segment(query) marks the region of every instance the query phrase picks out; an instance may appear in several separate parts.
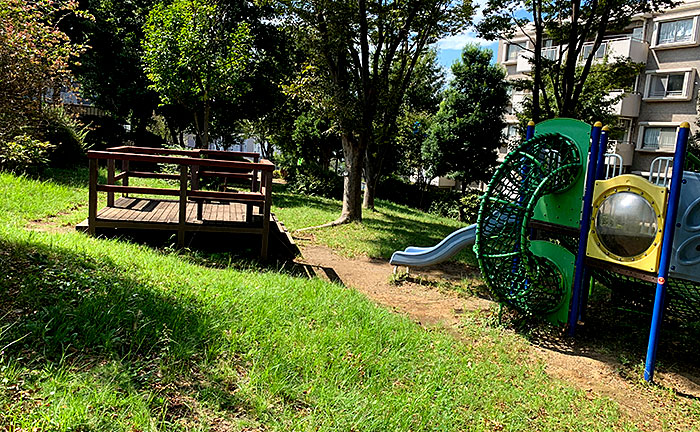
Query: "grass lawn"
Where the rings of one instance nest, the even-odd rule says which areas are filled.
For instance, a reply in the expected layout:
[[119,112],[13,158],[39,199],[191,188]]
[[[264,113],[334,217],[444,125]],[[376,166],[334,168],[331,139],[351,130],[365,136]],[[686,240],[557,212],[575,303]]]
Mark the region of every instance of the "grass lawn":
[[[439,217],[405,206],[382,200],[377,200],[375,211],[363,210],[363,222],[309,231],[313,235],[316,242],[332,248],[349,257],[364,255],[375,258],[389,258],[394,251],[404,249],[408,246],[433,246],[453,231],[466,225],[453,219]],[[274,194],[274,212],[286,225],[290,231],[302,228],[320,225],[336,219],[341,213],[342,205],[340,201],[325,198],[300,196],[288,192],[278,184]],[[475,263],[474,255],[469,248],[457,256],[457,260],[469,263]]]
[[[54,172],[56,178],[40,181],[0,173],[0,294],[0,424],[7,430],[116,431],[192,430],[439,431],[589,431],[638,430],[620,417],[618,406],[606,399],[593,398],[545,375],[542,363],[532,361],[525,341],[513,333],[471,322],[464,323],[463,335],[474,343],[464,344],[441,330],[426,330],[405,318],[378,307],[352,289],[279,272],[206,266],[189,253],[155,249],[122,241],[92,238],[75,232],[37,232],[24,229],[26,222],[56,214],[65,221],[85,218],[87,193],[84,173]],[[460,226],[381,202],[379,211],[366,218],[366,225],[346,227],[347,253],[386,256],[394,248],[434,241]],[[297,197],[285,193],[275,196],[278,214],[292,229],[326,221],[337,212],[332,201]],[[331,244],[334,234],[322,241]]]

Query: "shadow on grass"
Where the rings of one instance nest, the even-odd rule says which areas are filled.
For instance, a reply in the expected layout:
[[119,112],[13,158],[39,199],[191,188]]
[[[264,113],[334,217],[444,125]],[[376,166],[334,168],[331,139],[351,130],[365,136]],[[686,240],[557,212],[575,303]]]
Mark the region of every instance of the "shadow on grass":
[[[420,214],[422,220],[409,217],[403,217],[390,214],[380,209],[375,211],[382,217],[366,217],[363,222],[370,229],[375,233],[375,238],[371,242],[376,246],[379,256],[389,258],[394,251],[403,250],[408,246],[423,247],[431,247],[437,244],[450,234],[461,227],[447,225],[443,222],[429,222],[425,220],[426,214]],[[468,259],[469,254],[472,254],[471,248],[467,246],[467,252],[462,252],[454,259],[474,263],[477,261]]]
[[[0,243],[0,265],[6,276],[0,280],[0,346],[4,347],[1,357],[4,364],[13,363],[31,378],[35,371],[58,369],[57,373],[88,372],[110,362],[117,362],[121,367],[94,372],[97,378],[125,390],[144,391],[163,396],[149,401],[151,411],[163,414],[165,420],[176,418],[182,414],[171,396],[182,390],[166,385],[184,376],[192,382],[192,372],[209,360],[203,356],[212,355],[228,336],[215,324],[218,315],[225,312],[181,293],[163,294],[168,291],[137,278],[128,276],[128,271],[103,258],[96,260],[63,248],[32,242],[10,242],[3,239]],[[205,398],[207,393],[225,405],[244,405],[235,394],[235,390],[208,379],[204,387],[195,381],[192,391]],[[10,392],[5,384],[0,384],[1,391]],[[26,383],[32,389],[40,383]]]

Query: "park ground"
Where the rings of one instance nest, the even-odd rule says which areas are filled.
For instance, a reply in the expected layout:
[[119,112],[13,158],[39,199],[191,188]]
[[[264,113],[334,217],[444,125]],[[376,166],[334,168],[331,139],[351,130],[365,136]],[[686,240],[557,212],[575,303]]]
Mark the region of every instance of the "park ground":
[[[640,380],[649,317],[616,309],[604,295],[594,300],[589,320],[575,339],[564,337],[560,329],[509,313],[490,300],[471,255],[466,251],[452,261],[428,270],[394,275],[387,259],[395,249],[433,244],[462,224],[384,201],[360,223],[293,234],[304,255],[294,264],[277,262],[267,266],[227,254],[173,250],[168,244],[148,246],[123,239],[90,238],[72,228],[86,216],[86,175],[84,171],[49,171],[40,179],[0,174],[0,263],[4,276],[0,282],[0,428],[7,430],[364,430],[482,430],[487,431],[700,430],[700,374],[697,361],[697,332],[686,326],[669,326],[663,336],[656,386]],[[291,231],[329,221],[340,212],[339,201],[291,194],[279,185],[274,196],[274,211]],[[306,277],[302,267],[312,268],[319,277]]]

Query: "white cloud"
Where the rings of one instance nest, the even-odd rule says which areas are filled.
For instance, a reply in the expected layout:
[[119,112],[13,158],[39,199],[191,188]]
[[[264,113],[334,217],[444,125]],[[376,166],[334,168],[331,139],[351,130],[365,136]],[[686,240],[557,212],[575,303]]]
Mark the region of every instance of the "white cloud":
[[446,37],[438,41],[436,45],[439,50],[460,50],[468,44],[479,44],[483,46],[491,43],[493,43],[477,36],[475,32],[470,30],[466,32]]
[[[437,42],[436,45],[438,49],[449,50],[461,50],[466,44],[478,44],[483,46],[491,43],[493,43],[477,36],[477,34],[472,28],[462,33],[445,37]],[[478,23],[483,17],[483,10],[486,6],[489,0],[474,0],[473,4],[476,8],[473,18],[473,23]]]

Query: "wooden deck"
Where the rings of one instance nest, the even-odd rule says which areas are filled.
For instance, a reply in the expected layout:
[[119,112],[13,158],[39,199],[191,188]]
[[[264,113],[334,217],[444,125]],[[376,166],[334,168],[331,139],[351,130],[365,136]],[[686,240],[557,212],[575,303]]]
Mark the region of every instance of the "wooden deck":
[[[145,223],[175,225],[179,224],[179,204],[177,200],[131,198],[121,197],[115,200],[114,206],[101,209],[97,214],[96,222],[111,222],[110,227],[116,222],[131,223]],[[198,226],[205,226],[210,224],[235,226],[247,223],[246,218],[246,204],[231,202],[210,202],[202,204],[202,219],[197,219],[197,202],[188,202],[186,206],[186,216],[185,223]],[[258,208],[254,209],[252,215],[254,220],[259,220],[263,217]]]
[[[260,254],[263,259],[267,257],[270,225],[278,223],[270,211],[273,164],[256,154],[202,150],[182,150],[158,149],[124,146],[101,151],[89,151],[90,167],[89,214],[88,219],[76,227],[94,235],[97,228],[116,228],[146,230],[168,230],[177,232],[179,246],[184,246],[186,232],[219,232],[260,235]],[[172,188],[159,188],[129,185],[129,178],[153,178],[177,181],[177,186]],[[98,160],[105,161],[107,168],[107,184],[98,184]],[[158,170],[162,164],[179,164],[179,173],[163,173]],[[107,207],[97,210],[97,197],[99,192],[107,193]],[[204,179],[210,182],[217,177],[221,183],[214,189],[205,187]],[[117,173],[116,161],[121,161],[121,172]],[[129,162],[136,165],[137,169],[130,169]],[[232,189],[230,183],[238,183]],[[150,198],[154,195],[164,197]]]

